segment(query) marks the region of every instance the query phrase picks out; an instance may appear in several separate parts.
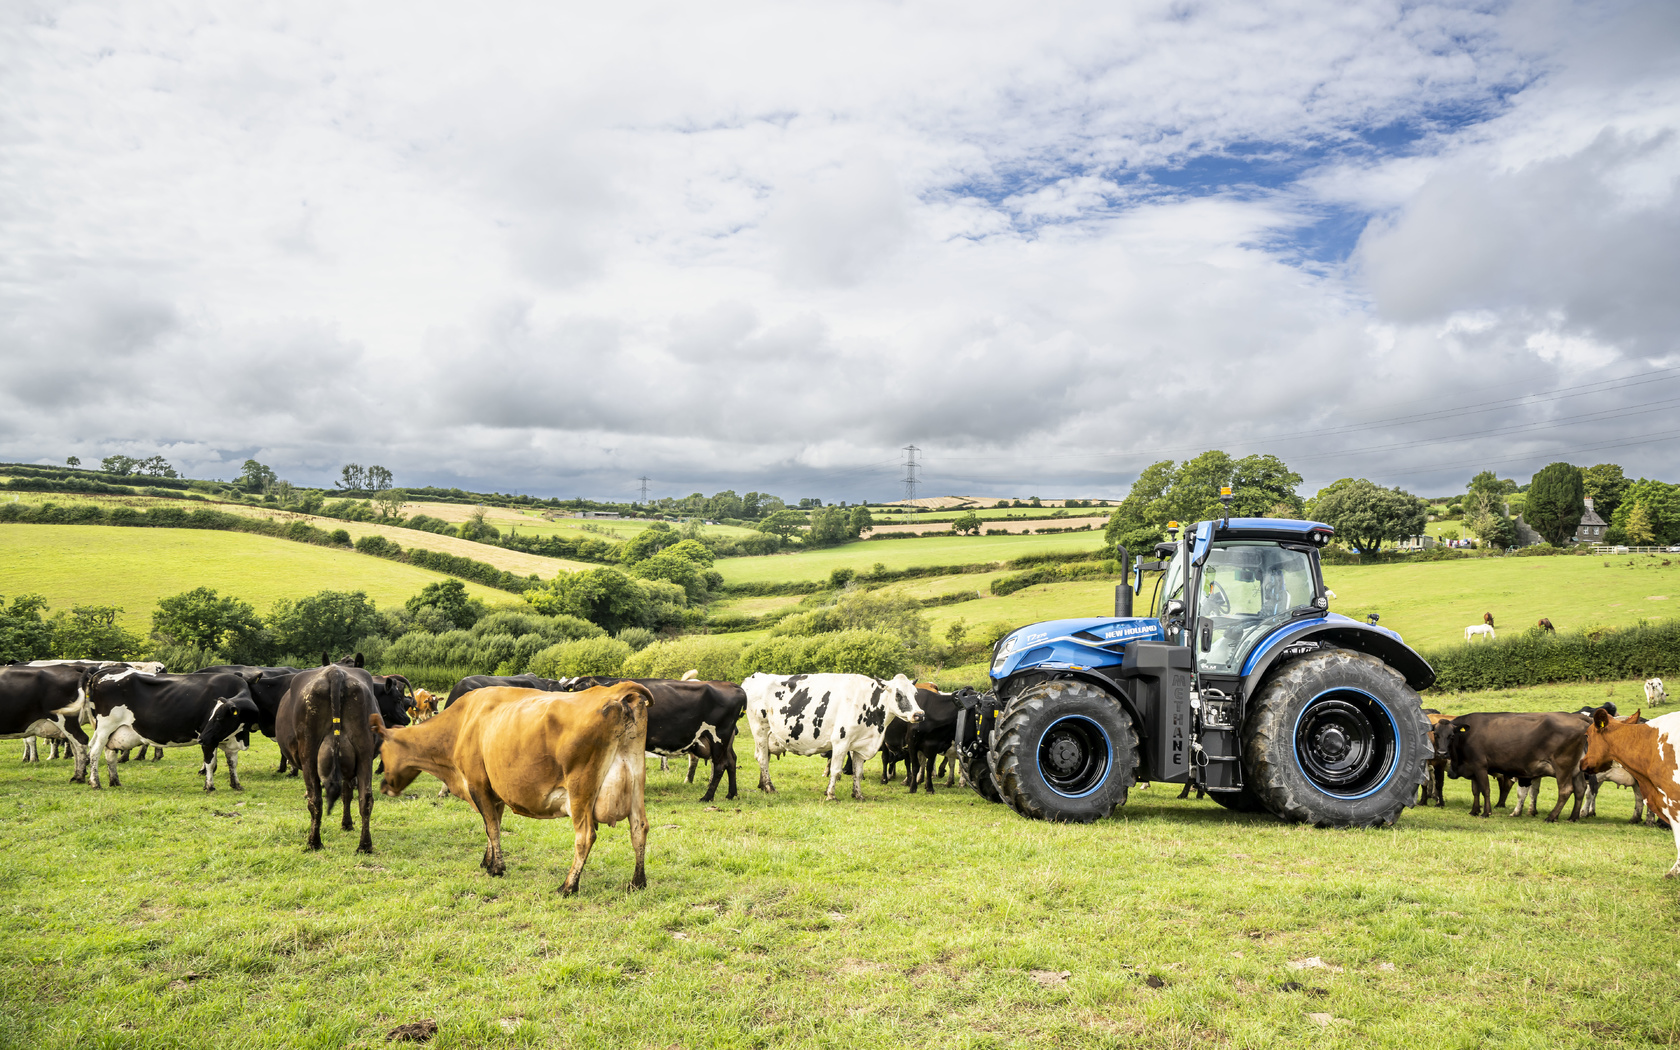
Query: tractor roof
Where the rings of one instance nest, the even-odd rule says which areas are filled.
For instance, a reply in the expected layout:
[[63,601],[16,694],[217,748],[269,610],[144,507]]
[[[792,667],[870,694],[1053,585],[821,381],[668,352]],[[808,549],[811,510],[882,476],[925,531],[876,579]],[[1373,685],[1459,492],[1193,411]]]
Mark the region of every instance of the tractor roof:
[[1334,533],[1333,527],[1320,522],[1291,519],[1259,518],[1232,518],[1201,522],[1192,527],[1192,535],[1199,539],[1209,535],[1205,530],[1214,530],[1211,538],[1224,539],[1264,539],[1325,544]]

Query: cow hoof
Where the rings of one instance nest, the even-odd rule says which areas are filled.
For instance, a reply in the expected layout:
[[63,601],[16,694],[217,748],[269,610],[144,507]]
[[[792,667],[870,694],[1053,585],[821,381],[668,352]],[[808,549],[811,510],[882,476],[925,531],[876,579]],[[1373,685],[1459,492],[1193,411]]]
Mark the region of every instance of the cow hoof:
[[241,792],[244,790],[241,784],[235,783],[230,785],[230,789],[234,791]]
[[358,845],[356,852],[360,854],[367,854],[371,855],[374,851],[370,843],[364,843]]

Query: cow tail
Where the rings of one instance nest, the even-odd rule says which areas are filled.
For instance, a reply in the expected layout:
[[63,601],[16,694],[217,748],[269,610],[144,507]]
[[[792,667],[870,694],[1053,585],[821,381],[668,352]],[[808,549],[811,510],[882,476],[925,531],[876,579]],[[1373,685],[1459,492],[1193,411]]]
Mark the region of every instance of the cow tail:
[[343,774],[345,763],[342,749],[344,745],[343,728],[345,689],[345,676],[340,672],[336,673],[328,671],[330,708],[332,713],[330,747],[323,748],[325,760],[322,764],[322,783],[327,805],[327,813],[331,813],[335,802],[342,797],[346,806],[350,806],[350,800],[344,793],[345,788]]

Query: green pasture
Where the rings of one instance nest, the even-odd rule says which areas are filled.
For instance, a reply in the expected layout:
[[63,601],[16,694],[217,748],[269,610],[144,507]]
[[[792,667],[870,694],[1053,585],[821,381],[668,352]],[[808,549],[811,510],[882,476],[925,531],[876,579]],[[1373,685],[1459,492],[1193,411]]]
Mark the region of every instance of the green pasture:
[[[451,577],[372,556],[251,534],[184,529],[124,528],[101,526],[0,524],[0,593],[9,596],[32,592],[46,596],[53,610],[67,610],[75,605],[114,605],[123,608],[122,624],[132,629],[147,629],[157,599],[203,586],[241,598],[265,613],[276,599],[303,597],[323,589],[363,590],[382,607],[400,603],[428,584]],[[492,604],[517,600],[514,595],[466,582],[467,592]]]
[[[554,893],[572,852],[569,825],[506,817],[507,876],[494,880],[477,867],[484,839],[477,815],[422,775],[406,797],[375,802],[372,856],[354,855],[355,835],[328,825],[324,852],[307,854],[300,782],[276,777],[274,745],[260,737],[242,762],[246,791],[203,793],[190,751],[172,748],[161,762],[121,766],[123,785],[97,793],[67,781],[68,762],[1,763],[0,1045],[11,1047],[382,1047],[399,1023],[435,1019],[434,1047],[1253,1047],[1629,1047],[1680,1040],[1680,1005],[1665,991],[1680,972],[1680,899],[1661,875],[1674,858],[1670,834],[1625,823],[1632,793],[1606,788],[1597,819],[1548,825],[1534,818],[1469,818],[1467,783],[1448,780],[1448,808],[1408,810],[1394,829],[1317,831],[1177,797],[1169,784],[1136,791],[1116,817],[1089,827],[1030,823],[962,788],[913,795],[867,776],[864,801],[823,802],[821,760],[775,760],[778,795],[762,797],[743,747],[742,798],[705,805],[677,773],[649,772],[648,890],[626,894],[631,861],[626,827],[602,828],[576,899]],[[1494,698],[1515,708],[1575,707],[1575,688]]]
[[1029,554],[1100,550],[1105,542],[1100,531],[1033,536],[932,537],[928,538],[858,541],[831,548],[782,554],[719,560],[715,566],[727,583],[823,580],[836,568],[849,568],[862,572],[879,563],[890,569],[940,565],[970,564],[1010,560]]
[[[956,510],[931,511],[924,514],[909,514],[871,509],[871,518],[878,523],[899,524],[922,521],[949,521],[968,512],[986,521],[1008,518],[1037,520],[1055,518],[1063,508],[1051,507],[1036,508],[1024,507],[977,509],[972,511]],[[1067,508],[1059,517],[1073,518],[1096,517],[1107,517],[1113,513],[1115,507]]]

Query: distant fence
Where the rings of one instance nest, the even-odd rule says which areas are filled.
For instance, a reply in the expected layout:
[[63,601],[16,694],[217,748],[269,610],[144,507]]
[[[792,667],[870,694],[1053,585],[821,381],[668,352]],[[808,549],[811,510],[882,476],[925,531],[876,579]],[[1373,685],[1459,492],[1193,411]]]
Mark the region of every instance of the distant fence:
[[1621,554],[1649,554],[1669,552],[1673,548],[1658,546],[1594,545],[1593,545],[1591,549],[1594,554],[1614,555]]

